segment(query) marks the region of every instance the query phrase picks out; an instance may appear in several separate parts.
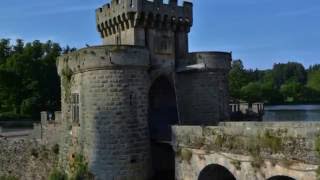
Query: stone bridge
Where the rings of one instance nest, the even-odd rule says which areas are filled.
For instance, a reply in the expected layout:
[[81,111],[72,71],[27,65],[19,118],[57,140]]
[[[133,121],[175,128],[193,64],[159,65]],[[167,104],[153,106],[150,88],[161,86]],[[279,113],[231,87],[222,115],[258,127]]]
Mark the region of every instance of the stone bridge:
[[176,161],[176,179],[181,180],[202,180],[217,179],[258,180],[262,179],[273,180],[277,179],[290,180],[294,179],[299,180],[316,180],[319,172],[318,168],[320,157],[318,153],[320,144],[319,138],[320,126],[320,122],[230,122],[226,123],[221,123],[217,126],[173,126],[173,147],[176,153],[175,163]]

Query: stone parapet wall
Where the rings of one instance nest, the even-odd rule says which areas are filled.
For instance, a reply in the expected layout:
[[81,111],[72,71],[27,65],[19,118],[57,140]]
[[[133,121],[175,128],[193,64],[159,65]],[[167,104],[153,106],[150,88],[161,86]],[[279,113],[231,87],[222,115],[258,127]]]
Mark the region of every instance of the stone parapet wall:
[[176,152],[176,179],[197,179],[201,171],[207,166],[213,164],[217,164],[227,168],[238,180],[255,179],[267,179],[273,176],[284,175],[301,180],[315,180],[317,176],[317,169],[320,162],[318,149],[319,143],[319,135],[320,123],[314,122],[293,122],[271,123],[247,122],[227,123],[222,123],[218,126],[210,126],[206,127],[194,126],[173,126],[173,146]]
[[319,123],[313,124],[313,127],[309,127],[310,124],[306,123],[306,127],[296,128],[294,126],[299,124],[291,123],[292,127],[281,126],[281,122],[278,127],[277,124],[267,123],[260,125],[255,126],[257,123],[252,124],[248,123],[244,126],[228,123],[224,123],[231,126],[214,126],[210,127],[180,126],[173,127],[174,143],[176,147],[182,146],[183,147],[188,147],[198,149],[205,149],[220,152],[228,152],[236,154],[249,155],[253,155],[253,153],[257,153],[262,158],[278,160],[283,160],[283,159],[295,161],[304,162],[311,164],[318,164],[320,160],[316,151],[316,142],[318,139],[318,134],[320,125]]
[[253,161],[251,156],[234,154],[226,152],[212,152],[204,150],[185,148],[182,153],[177,153],[175,172],[176,170],[175,180],[205,180],[199,177],[202,174],[207,174],[209,179],[217,179],[222,176],[224,172],[215,171],[211,172],[205,169],[211,166],[218,166],[226,168],[232,175],[236,180],[266,180],[270,178],[279,177],[279,176],[284,177],[292,178],[296,180],[317,180],[317,175],[316,171],[319,166],[301,163],[291,163],[287,164],[286,162],[280,163],[270,160]]
[[103,69],[107,69],[128,68],[146,68],[150,65],[149,58],[149,52],[145,48],[134,46],[96,46],[82,49],[78,51],[70,53],[66,55],[59,57],[57,62],[59,75],[63,75],[65,68],[69,68],[72,73],[73,74],[88,71]]

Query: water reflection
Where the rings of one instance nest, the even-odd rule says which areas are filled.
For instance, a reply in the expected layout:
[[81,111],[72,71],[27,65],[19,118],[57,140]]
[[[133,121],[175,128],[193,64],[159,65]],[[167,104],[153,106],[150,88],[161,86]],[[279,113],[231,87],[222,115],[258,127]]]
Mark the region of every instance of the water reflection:
[[264,121],[319,121],[320,119],[320,105],[281,105],[279,106],[266,106],[265,110],[265,114],[263,118]]

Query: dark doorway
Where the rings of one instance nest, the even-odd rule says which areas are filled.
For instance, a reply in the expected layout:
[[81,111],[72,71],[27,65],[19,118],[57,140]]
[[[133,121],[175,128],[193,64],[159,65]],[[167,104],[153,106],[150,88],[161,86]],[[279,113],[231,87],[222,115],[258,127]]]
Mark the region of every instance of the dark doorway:
[[171,125],[174,125],[178,123],[178,117],[177,112],[175,91],[173,86],[169,80],[165,77],[159,77],[153,84],[150,89],[149,96],[149,124],[151,140],[152,161],[153,171],[153,180],[174,180],[174,166],[175,168],[174,152],[170,144],[171,140]]
[[268,179],[269,180],[294,180],[296,179],[286,176],[274,176]]
[[205,167],[200,173],[198,180],[236,180],[232,173],[226,168],[220,165],[214,164],[213,164]]

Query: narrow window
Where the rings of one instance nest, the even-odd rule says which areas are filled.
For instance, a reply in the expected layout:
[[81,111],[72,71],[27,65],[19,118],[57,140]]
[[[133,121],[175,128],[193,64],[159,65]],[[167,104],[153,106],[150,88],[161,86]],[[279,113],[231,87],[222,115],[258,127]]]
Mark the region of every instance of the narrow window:
[[80,114],[79,109],[79,94],[77,93],[73,93],[72,96],[72,119],[73,123],[75,123],[79,124],[79,119],[80,115],[78,114]]
[[133,2],[133,0],[130,0],[130,7],[133,8],[134,7]]

